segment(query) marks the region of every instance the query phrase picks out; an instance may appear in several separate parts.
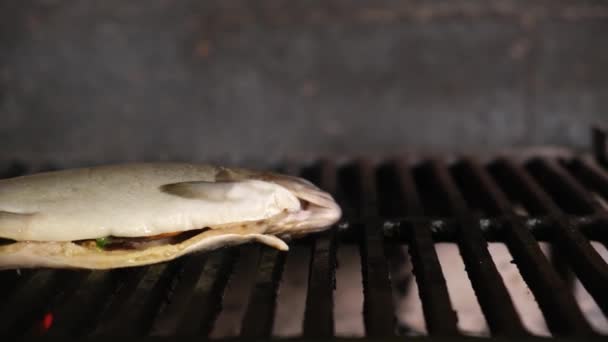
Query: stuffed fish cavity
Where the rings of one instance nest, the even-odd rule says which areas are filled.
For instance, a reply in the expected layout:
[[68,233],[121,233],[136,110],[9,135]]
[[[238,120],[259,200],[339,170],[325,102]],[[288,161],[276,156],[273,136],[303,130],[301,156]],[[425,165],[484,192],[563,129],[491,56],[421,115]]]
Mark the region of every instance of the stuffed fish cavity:
[[340,218],[341,210],[330,195],[303,179],[284,175],[206,165],[170,163],[148,163],[115,165],[58,171],[0,180],[0,264],[0,268],[48,267],[101,269],[136,266],[170,260],[189,253],[256,241],[283,250],[289,248],[280,238],[302,235],[328,228]]

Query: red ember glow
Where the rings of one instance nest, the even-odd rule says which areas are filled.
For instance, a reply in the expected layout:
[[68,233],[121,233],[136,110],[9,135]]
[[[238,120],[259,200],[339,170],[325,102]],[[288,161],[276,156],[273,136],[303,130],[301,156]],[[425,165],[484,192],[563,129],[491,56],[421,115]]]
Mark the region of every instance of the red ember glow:
[[53,322],[53,314],[49,312],[45,314],[42,320],[42,327],[44,332],[48,331],[51,327]]

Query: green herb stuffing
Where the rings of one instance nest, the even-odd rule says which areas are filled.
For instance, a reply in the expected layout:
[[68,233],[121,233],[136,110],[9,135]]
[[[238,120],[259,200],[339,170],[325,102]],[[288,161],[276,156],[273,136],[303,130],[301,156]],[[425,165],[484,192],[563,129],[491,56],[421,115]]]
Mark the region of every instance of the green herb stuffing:
[[110,243],[110,238],[108,237],[102,237],[104,238],[100,238],[96,239],[96,244],[98,248],[103,249],[104,249],[106,245]]

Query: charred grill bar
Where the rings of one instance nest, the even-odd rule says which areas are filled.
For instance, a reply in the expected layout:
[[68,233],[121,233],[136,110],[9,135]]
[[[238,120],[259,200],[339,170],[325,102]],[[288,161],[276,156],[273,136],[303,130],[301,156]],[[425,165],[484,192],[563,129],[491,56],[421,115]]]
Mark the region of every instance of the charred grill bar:
[[608,130],[604,127],[595,126],[592,130],[592,137],[593,151],[595,159],[599,162],[605,165],[608,165]]
[[[430,333],[438,335],[456,335],[458,331],[456,314],[451,305],[446,283],[437,254],[434,247],[430,224],[426,223],[413,223],[407,227],[410,232],[409,238],[412,262],[419,286],[424,315]],[[397,182],[396,186],[401,192],[401,197],[404,201],[407,214],[416,217],[423,216],[424,212],[414,180],[412,170],[405,161],[399,161],[397,168]]]
[[[555,241],[561,250],[566,252],[574,270],[587,289],[593,296],[604,312],[608,303],[605,291],[602,290],[608,282],[608,266],[591,246],[588,240],[570,221],[542,188],[526,173],[520,167],[510,163],[506,163],[506,167],[511,174],[513,180],[518,183],[515,187],[529,204],[534,213],[540,215],[549,215],[555,226]],[[574,186],[574,181],[566,173],[557,171],[557,166],[547,161],[539,160],[534,160],[529,166],[530,171],[546,186],[551,188],[555,199],[561,199],[563,207],[582,214],[587,214],[591,213],[588,206],[575,198],[578,193],[574,189],[582,190]],[[553,187],[560,186],[560,190]],[[586,197],[592,197],[588,193]]]
[[520,272],[533,293],[544,315],[551,330],[556,334],[566,334],[571,331],[583,334],[590,333],[590,328],[577,305],[576,301],[540,249],[534,237],[518,218],[505,195],[481,165],[477,161],[469,159],[464,161],[460,166],[462,179],[468,182],[465,188],[478,192],[470,197],[478,199],[478,204],[493,216],[506,216],[506,227],[502,230],[505,242],[518,266]]
[[[430,338],[440,336],[457,339],[461,336],[442,267],[434,246],[437,241],[457,242],[470,281],[493,336],[529,336],[488,250],[488,241],[503,242],[511,253],[519,271],[537,301],[553,336],[598,336],[582,312],[568,284],[541,250],[537,241],[552,241],[605,315],[608,311],[608,266],[589,242],[595,240],[607,245],[608,208],[601,201],[608,202],[608,170],[600,162],[581,157],[558,158],[539,156],[522,163],[506,158],[482,162],[474,158],[462,158],[451,164],[436,159],[413,163],[406,159],[376,164],[366,160],[345,164],[328,161],[295,169],[295,173],[311,180],[334,194],[344,208],[344,221],[332,230],[292,242],[292,251],[286,254],[257,244],[186,256],[173,262],[137,268],[105,271],[31,270],[0,272],[0,288],[4,296],[0,309],[0,334],[13,337],[62,336],[111,336],[115,335],[171,337],[177,335],[215,336],[225,334],[247,337],[270,337],[277,322],[277,295],[285,278],[299,272],[307,272],[307,288],[297,294],[305,304],[301,326],[302,337],[334,337],[334,294],[336,290],[336,254],[341,245],[359,245],[363,293],[363,319],[366,337],[387,337],[397,335],[389,262],[401,242],[408,245],[423,312]],[[0,169],[4,178],[39,170],[16,164]],[[527,217],[515,209],[519,204],[526,210]],[[600,134],[596,132],[595,146],[601,145]]]
[[482,235],[478,219],[467,210],[466,202],[456,186],[445,165],[438,161],[434,161],[429,164],[429,174],[436,183],[437,189],[446,202],[447,214],[458,218],[458,242],[465,265],[483,311],[493,332],[497,334],[516,335],[522,335],[524,330],[505,286],[487,248],[487,244]]
[[357,180],[359,211],[362,217],[368,221],[359,230],[363,233],[360,238],[364,301],[364,319],[366,334],[373,337],[388,336],[394,333],[394,313],[388,267],[384,249],[384,241],[380,221],[372,218],[377,217],[378,207],[378,201],[373,167],[366,160],[356,165],[358,172]]
[[[313,238],[311,252],[308,289],[306,300],[306,307],[303,325],[303,335],[310,338],[329,337],[334,336],[333,301],[333,294],[335,287],[336,239],[335,230],[324,232]],[[337,188],[336,177],[336,169],[334,164],[329,162],[324,162],[316,168],[309,170],[312,174],[303,173],[312,181],[317,183],[325,189],[335,194]]]

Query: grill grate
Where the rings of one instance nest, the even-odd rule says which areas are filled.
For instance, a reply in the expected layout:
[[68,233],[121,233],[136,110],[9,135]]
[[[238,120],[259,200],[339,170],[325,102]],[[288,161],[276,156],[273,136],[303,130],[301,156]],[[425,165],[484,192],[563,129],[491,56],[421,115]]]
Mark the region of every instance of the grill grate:
[[[395,258],[399,244],[408,244],[425,320],[430,336],[462,337],[442,268],[434,244],[440,241],[456,242],[463,258],[468,276],[493,336],[519,337],[531,335],[525,328],[487,247],[489,241],[503,242],[508,248],[522,276],[535,298],[553,336],[597,336],[583,314],[570,288],[571,284],[541,251],[538,241],[551,241],[606,316],[608,311],[608,266],[590,243],[592,239],[607,246],[608,210],[598,197],[608,201],[608,172],[602,164],[581,157],[555,158],[545,156],[532,158],[523,163],[505,158],[482,163],[474,158],[463,158],[449,164],[439,159],[411,163],[404,159],[378,164],[363,160],[345,164],[325,161],[289,172],[306,177],[334,194],[344,208],[344,221],[332,230],[292,242],[292,253],[301,253],[292,263],[286,263],[286,254],[258,245],[249,245],[190,256],[168,263],[130,269],[107,271],[25,270],[19,275],[13,271],[0,272],[0,285],[4,298],[0,307],[0,331],[2,335],[33,337],[41,335],[94,336],[98,335],[157,336],[189,335],[214,336],[226,332],[245,337],[269,337],[275,323],[277,293],[285,273],[300,272],[286,266],[308,268],[307,291],[297,295],[304,297],[305,305],[301,330],[304,337],[333,337],[336,251],[341,245],[359,245],[363,292],[363,318],[366,336],[385,337],[397,334],[389,258]],[[36,171],[15,163],[1,170],[3,178]],[[515,209],[522,205],[530,216],[524,216]]]

